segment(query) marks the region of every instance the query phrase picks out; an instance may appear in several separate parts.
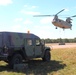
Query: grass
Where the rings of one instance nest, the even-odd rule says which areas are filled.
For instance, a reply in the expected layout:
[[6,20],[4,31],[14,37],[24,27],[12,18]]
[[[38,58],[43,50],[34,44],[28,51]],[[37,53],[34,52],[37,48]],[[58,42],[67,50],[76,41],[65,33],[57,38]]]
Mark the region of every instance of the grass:
[[75,72],[76,68],[76,48],[67,48],[65,49],[56,49],[52,51],[52,60],[62,61],[61,65],[62,64],[63,64],[67,65],[63,68],[65,69],[61,69],[56,72],[57,75],[76,75],[76,70]]
[[8,68],[8,64],[2,61],[0,63],[0,75],[76,75],[76,48],[67,48],[63,49],[55,49],[51,51],[51,57],[52,55],[51,60],[50,62],[44,62],[40,59],[35,60],[31,61],[28,62],[28,69],[24,70],[26,71],[21,72],[15,71],[11,69]]

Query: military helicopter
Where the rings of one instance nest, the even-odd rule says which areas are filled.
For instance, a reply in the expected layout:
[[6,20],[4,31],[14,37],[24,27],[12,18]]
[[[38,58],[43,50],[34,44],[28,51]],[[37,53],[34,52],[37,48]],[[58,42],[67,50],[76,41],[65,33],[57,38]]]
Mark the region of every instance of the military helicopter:
[[76,17],[76,15],[68,17],[67,16],[65,21],[61,19],[58,18],[58,14],[60,13],[66,9],[64,9],[60,11],[56,14],[54,15],[34,15],[34,17],[39,17],[50,16],[54,16],[54,18],[52,22],[53,25],[56,26],[56,30],[57,28],[58,27],[64,29],[62,30],[67,29],[72,29],[72,24],[71,19],[72,21],[71,17]]

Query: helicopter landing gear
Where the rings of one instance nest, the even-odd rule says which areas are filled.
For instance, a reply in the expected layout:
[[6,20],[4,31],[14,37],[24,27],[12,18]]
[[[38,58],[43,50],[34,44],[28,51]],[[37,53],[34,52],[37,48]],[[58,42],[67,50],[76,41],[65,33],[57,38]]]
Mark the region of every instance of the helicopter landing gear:
[[58,27],[54,28],[57,29],[57,28]]
[[72,30],[72,28],[69,29]]

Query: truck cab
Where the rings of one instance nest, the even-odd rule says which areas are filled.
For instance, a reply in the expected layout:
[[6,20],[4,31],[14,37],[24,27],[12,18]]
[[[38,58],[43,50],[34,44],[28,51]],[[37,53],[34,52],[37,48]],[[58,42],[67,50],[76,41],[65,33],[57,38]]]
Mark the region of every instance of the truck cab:
[[0,60],[4,60],[4,61],[8,62],[9,65],[12,66],[15,64],[22,63],[23,60],[29,60],[33,58],[42,58],[43,61],[50,61],[51,57],[51,52],[49,51],[51,51],[50,47],[46,47],[44,42],[43,44],[42,41],[37,35],[31,33],[27,34],[29,33],[24,33],[10,32],[1,32],[0,35]]

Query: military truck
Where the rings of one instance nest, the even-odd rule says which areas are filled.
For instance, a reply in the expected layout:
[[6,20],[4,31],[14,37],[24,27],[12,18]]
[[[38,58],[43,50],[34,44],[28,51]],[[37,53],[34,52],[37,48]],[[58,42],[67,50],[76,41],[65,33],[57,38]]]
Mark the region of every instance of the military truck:
[[8,62],[9,65],[12,66],[15,64],[23,63],[21,62],[24,60],[29,60],[35,58],[42,58],[43,61],[50,61],[51,57],[51,52],[50,54],[51,49],[49,47],[45,47],[45,44],[42,43],[39,37],[31,33],[24,33],[10,32],[0,32],[0,60],[2,60]]

